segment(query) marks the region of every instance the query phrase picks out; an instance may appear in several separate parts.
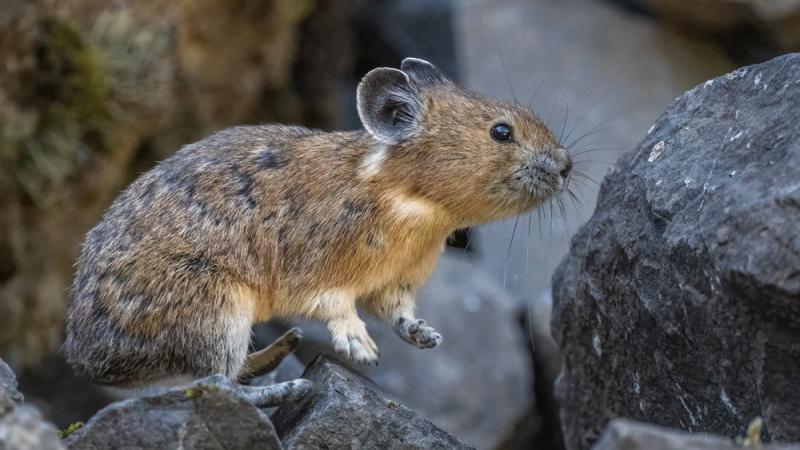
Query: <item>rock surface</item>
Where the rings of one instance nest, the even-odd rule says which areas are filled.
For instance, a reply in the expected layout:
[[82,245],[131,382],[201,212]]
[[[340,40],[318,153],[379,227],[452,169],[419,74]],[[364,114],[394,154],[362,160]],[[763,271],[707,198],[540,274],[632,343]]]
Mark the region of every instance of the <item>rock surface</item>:
[[800,441],[800,345],[800,153],[800,54],[791,54],[762,64],[743,68],[694,88],[677,99],[654,125],[635,151],[624,156],[603,182],[595,214],[573,239],[570,253],[554,276],[553,335],[564,353],[564,365],[557,387],[567,449],[588,449],[608,420],[620,416],[667,426],[731,436],[741,435],[754,416],[764,417],[765,440]]
[[20,404],[22,396],[17,389],[16,379],[14,374],[4,361],[0,359],[0,450],[58,450],[63,448],[58,432],[52,425],[42,419],[40,414],[34,407]]
[[28,405],[14,406],[10,402],[6,403],[8,399],[0,393],[0,449],[5,450],[59,450],[64,449],[58,432],[53,425],[43,420],[36,409]]
[[[591,450],[741,450],[745,447],[728,438],[700,433],[687,433],[681,430],[670,429],[627,420],[617,419],[608,424],[599,442],[593,446]],[[800,445],[788,445],[774,444],[755,447],[764,450],[800,450]]]
[[303,377],[314,382],[314,390],[308,397],[296,403],[281,406],[273,415],[272,419],[285,447],[290,449],[349,448],[414,449],[465,449],[470,448],[430,422],[384,394],[370,381],[336,363],[327,357],[321,356],[307,367]]
[[162,394],[122,401],[110,405],[99,412],[89,421],[65,440],[67,447],[73,449],[143,448],[148,449],[184,448],[191,449],[253,449],[278,450],[282,448],[271,422],[265,414],[227,388],[229,382],[221,376],[217,375],[196,382],[184,388],[171,390]]
[[3,396],[14,402],[20,402],[24,399],[22,395],[18,390],[16,376],[9,366],[0,358],[0,396]]

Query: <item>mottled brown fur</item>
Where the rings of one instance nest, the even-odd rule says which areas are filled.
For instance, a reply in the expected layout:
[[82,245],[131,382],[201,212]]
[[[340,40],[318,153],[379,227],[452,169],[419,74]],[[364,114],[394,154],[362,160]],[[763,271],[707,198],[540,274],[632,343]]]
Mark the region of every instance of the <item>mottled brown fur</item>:
[[[221,131],[184,148],[136,180],[118,197],[97,226],[88,233],[78,264],[68,309],[66,355],[74,367],[97,382],[124,386],[179,374],[206,375],[220,371],[233,380],[244,371],[251,324],[272,319],[301,316],[328,322],[337,347],[356,360],[373,361],[372,343],[355,311],[356,305],[402,329],[410,343],[406,322],[413,319],[413,293],[431,273],[447,237],[454,229],[524,212],[560,190],[561,184],[528,166],[541,159],[569,165],[561,146],[537,117],[519,106],[480,97],[445,80],[429,83],[411,77],[422,108],[414,136],[391,145],[364,131],[330,133],[280,125],[237,127]],[[513,124],[516,144],[493,142],[488,129],[499,120]],[[418,346],[435,346],[429,336]]]

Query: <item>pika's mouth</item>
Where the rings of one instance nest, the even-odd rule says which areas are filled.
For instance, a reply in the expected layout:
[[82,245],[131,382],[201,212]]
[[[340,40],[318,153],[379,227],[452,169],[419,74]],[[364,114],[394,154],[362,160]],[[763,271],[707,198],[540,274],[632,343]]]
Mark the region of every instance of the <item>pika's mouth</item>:
[[566,177],[559,174],[554,174],[537,166],[531,167],[522,167],[514,177],[514,181],[519,191],[524,195],[539,201],[545,200],[558,193],[565,188],[566,181]]
[[540,201],[544,201],[563,190],[572,168],[571,158],[565,150],[560,148],[549,152],[535,152],[526,163],[521,165],[514,175],[520,189],[528,195]]

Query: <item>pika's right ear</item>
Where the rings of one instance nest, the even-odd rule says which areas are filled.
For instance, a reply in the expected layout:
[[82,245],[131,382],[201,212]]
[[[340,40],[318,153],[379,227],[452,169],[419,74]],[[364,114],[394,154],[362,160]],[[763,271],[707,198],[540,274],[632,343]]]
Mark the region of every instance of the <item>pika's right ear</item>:
[[422,101],[418,91],[412,86],[409,78],[404,72],[391,68],[376,68],[365,75],[359,84],[357,90],[357,107],[360,120],[367,131],[379,141],[389,144],[396,144],[417,135],[421,129]]

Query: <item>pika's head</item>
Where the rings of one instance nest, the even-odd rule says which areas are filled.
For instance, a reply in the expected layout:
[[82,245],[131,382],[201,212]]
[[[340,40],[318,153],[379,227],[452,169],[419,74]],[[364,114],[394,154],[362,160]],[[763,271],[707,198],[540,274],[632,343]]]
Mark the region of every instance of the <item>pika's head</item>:
[[459,87],[449,80],[430,62],[408,57],[402,62],[400,70],[391,68],[377,68],[366,74],[359,84],[357,92],[357,107],[363,125],[377,142],[362,164],[362,173],[378,182],[385,182],[403,187],[405,195],[419,196],[444,208],[463,223],[478,223],[520,213],[535,207],[563,189],[572,166],[571,158],[544,123],[527,109],[512,103],[490,99]]

